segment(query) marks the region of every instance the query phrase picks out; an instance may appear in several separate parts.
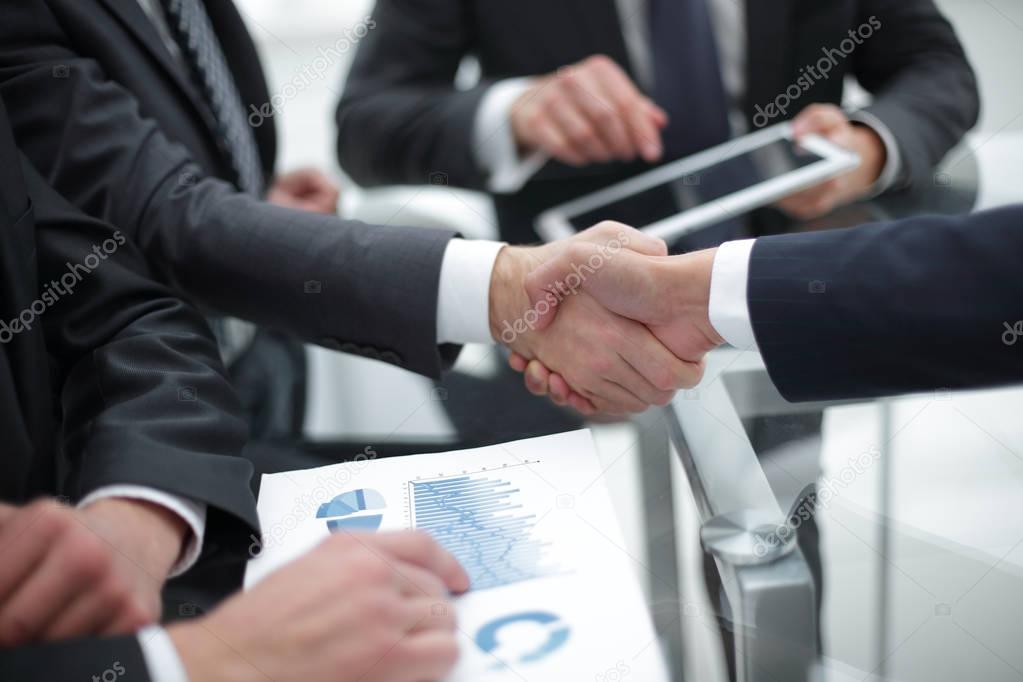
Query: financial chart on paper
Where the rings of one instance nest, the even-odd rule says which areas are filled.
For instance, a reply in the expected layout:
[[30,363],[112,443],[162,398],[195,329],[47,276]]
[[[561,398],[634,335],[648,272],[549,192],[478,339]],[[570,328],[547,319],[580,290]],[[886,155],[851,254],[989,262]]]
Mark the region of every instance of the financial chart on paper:
[[438,542],[456,557],[469,573],[474,590],[485,590],[558,573],[547,554],[551,544],[536,533],[537,515],[527,511],[520,498],[523,491],[512,482],[524,469],[539,462],[527,462],[495,470],[408,481],[410,506],[415,528],[430,532]]

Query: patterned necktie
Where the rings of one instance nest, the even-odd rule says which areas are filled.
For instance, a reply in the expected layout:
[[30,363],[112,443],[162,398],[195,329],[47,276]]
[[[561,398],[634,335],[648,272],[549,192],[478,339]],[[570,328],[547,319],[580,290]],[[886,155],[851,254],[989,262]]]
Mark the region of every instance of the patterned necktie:
[[726,141],[730,138],[727,102],[723,84],[717,48],[707,0],[649,0],[649,16],[655,80],[654,99],[668,112],[671,121],[663,136],[667,159],[683,157]]
[[236,174],[239,188],[250,195],[261,196],[265,188],[262,170],[254,135],[247,121],[240,95],[210,21],[201,0],[161,0],[170,30],[192,70],[192,76],[206,98],[208,107],[217,124],[218,143],[229,160]]

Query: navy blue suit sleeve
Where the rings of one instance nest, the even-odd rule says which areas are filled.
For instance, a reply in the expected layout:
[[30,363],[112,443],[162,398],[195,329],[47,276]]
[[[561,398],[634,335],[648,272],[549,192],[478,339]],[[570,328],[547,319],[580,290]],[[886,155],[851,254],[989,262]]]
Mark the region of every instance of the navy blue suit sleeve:
[[935,389],[984,387],[1023,381],[1023,338],[1012,344],[1013,335],[1006,332],[1023,318],[1023,274],[1018,266],[1023,249],[1023,205],[962,217],[925,217],[830,232],[769,237],[757,240],[751,258],[748,289],[749,308],[756,338],[771,377],[785,398],[794,401],[872,397]]

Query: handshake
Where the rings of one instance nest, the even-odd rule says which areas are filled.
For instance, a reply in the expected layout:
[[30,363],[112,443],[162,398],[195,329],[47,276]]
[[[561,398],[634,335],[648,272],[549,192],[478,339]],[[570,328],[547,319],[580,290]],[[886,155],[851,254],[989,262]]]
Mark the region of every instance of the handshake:
[[490,321],[492,337],[512,350],[511,368],[525,373],[526,388],[536,395],[549,395],[556,404],[569,406],[586,415],[601,413],[619,416],[642,411],[652,405],[666,405],[678,390],[695,386],[703,376],[703,356],[724,341],[710,323],[708,312],[714,249],[668,258],[666,243],[625,225],[606,221],[568,240],[535,248],[506,247],[497,259],[491,284]]

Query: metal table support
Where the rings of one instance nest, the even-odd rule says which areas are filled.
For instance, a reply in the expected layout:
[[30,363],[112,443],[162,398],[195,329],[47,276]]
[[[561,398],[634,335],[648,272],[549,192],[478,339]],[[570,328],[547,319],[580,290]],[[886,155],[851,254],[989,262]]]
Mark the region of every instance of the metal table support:
[[746,363],[736,350],[711,354],[706,378],[698,390],[682,394],[666,409],[673,446],[685,469],[700,517],[702,545],[715,557],[734,620],[737,675],[740,682],[795,682],[812,679],[818,654],[814,583],[806,560],[794,542],[786,541],[785,518],[742,425],[740,415],[722,378],[726,370],[739,370],[743,364],[754,370],[758,357],[747,354]]

